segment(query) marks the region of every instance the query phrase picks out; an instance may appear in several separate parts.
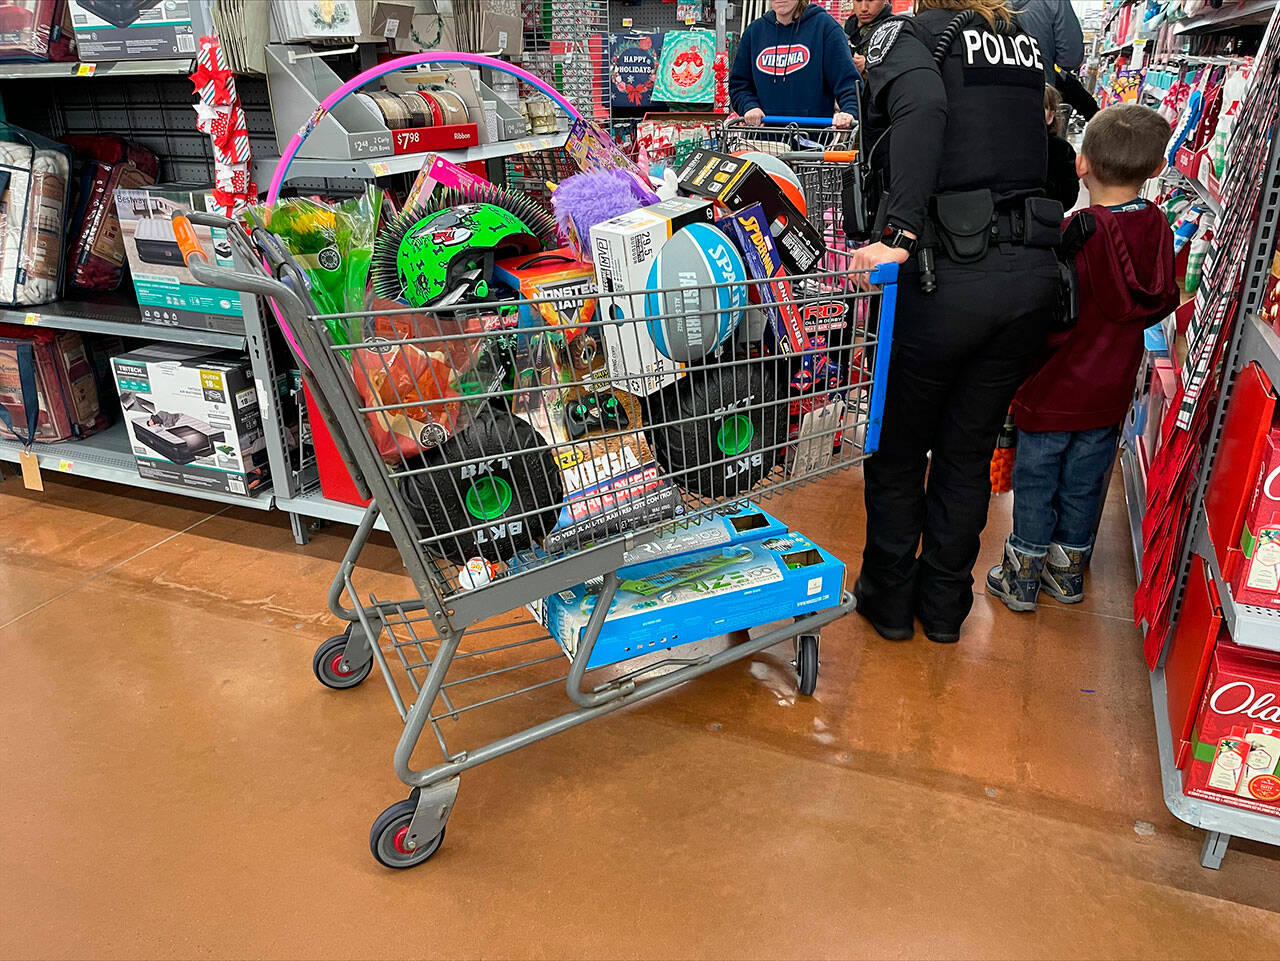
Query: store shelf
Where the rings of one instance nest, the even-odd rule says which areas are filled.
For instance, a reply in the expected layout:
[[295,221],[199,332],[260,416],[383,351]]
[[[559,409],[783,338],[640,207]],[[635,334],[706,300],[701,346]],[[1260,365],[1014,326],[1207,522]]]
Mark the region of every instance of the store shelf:
[[1141,581],[1143,550],[1143,541],[1142,526],[1146,502],[1145,483],[1136,454],[1127,446],[1122,446],[1120,453],[1120,458],[1128,520],[1130,530],[1137,580]]
[[[320,178],[345,179],[373,179],[377,177],[416,172],[420,169],[428,153],[415,153],[360,160],[332,160],[296,158],[290,166],[289,179]],[[475,146],[464,150],[438,151],[438,155],[458,164],[496,159],[519,154],[561,148],[568,137],[565,130],[552,134]],[[275,167],[275,157],[263,160],[268,172]]]
[[1245,323],[1245,328],[1242,332],[1243,341],[1240,356],[1258,363],[1273,384],[1280,384],[1280,336],[1275,329],[1263,322],[1257,314],[1251,314]]
[[[265,510],[270,509],[272,502],[269,487],[252,497],[172,485],[141,477],[137,471],[127,432],[127,424],[122,421],[104,431],[83,440],[49,444],[37,444],[34,448],[41,471],[68,474],[201,499]],[[22,447],[17,441],[0,438],[0,460],[18,463]]]
[[1272,844],[1280,844],[1280,817],[1248,811],[1185,795],[1182,790],[1181,774],[1174,761],[1172,736],[1168,718],[1168,708],[1163,667],[1151,673],[1151,687],[1163,788],[1166,806],[1173,815],[1196,828],[1231,836]]
[[[359,524],[365,512],[364,507],[326,499],[318,488],[291,498],[276,498],[275,505],[279,510],[300,515],[354,526]],[[380,515],[375,523],[375,529],[387,531],[385,519]]]
[[1193,538],[1193,549],[1206,561],[1218,594],[1224,618],[1233,642],[1242,646],[1280,652],[1280,610],[1238,604],[1234,598],[1230,584],[1225,581],[1218,566],[1216,550],[1209,538],[1203,505],[1198,511]]
[[1275,8],[1277,0],[1246,0],[1239,4],[1231,4],[1179,22],[1174,25],[1173,32],[1178,35],[1192,33],[1216,31],[1241,26],[1266,24]]
[[67,77],[83,78],[101,76],[175,75],[190,74],[193,68],[193,59],[179,59],[79,62],[7,63],[0,65],[0,79],[51,79]]
[[1181,179],[1192,187],[1201,201],[1206,205],[1216,218],[1220,218],[1222,214],[1222,205],[1220,200],[1215,196],[1206,183],[1198,178],[1189,176],[1185,172],[1171,168],[1180,175]]
[[113,294],[100,299],[88,300],[71,299],[27,308],[0,308],[0,322],[110,335],[148,340],[232,349],[243,349],[246,344],[246,334],[181,328],[141,323],[138,306],[129,295]]
[[1100,56],[1113,56],[1118,54],[1125,50],[1131,49],[1135,45],[1131,42],[1130,42],[1106,48],[1100,52]]

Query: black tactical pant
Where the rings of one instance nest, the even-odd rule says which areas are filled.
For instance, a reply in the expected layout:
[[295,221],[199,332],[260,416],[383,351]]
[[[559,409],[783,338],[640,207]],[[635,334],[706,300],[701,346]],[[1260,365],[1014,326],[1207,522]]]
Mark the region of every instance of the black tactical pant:
[[916,616],[927,631],[956,632],[972,607],[972,573],[986,520],[990,493],[989,467],[998,434],[1015,392],[1042,348],[1055,303],[1057,270],[1054,251],[998,244],[977,264],[963,266],[937,256],[937,292],[927,295],[920,291],[914,258],[902,269],[880,447],[865,464],[866,544],[857,591],[860,609],[880,626],[910,629]]

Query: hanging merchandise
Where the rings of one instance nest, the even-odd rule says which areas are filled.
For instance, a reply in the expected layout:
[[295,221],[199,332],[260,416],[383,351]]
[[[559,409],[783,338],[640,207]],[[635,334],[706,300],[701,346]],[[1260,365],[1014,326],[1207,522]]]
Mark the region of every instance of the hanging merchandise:
[[314,41],[336,39],[354,39],[362,33],[356,0],[271,0],[273,39],[288,43],[305,43]]
[[228,65],[218,37],[212,35],[200,37],[195,69],[190,77],[200,101],[193,105],[197,115],[197,129],[210,135],[214,159],[215,180],[213,193],[217,207],[232,219],[236,218],[246,205],[257,198],[257,185],[252,181],[250,145],[246,118],[236,89],[235,78]]
[[43,304],[57,299],[61,292],[64,227],[64,218],[69,205],[71,151],[66,147],[15,126],[0,123],[0,304],[25,305]]
[[632,33],[610,35],[610,76],[612,95],[612,106],[617,107],[651,107],[659,60],[663,44],[663,33]]
[[716,52],[715,33],[703,30],[669,31],[664,37],[653,95],[654,99],[678,103],[691,103],[708,104],[714,101],[715,91],[714,61]]

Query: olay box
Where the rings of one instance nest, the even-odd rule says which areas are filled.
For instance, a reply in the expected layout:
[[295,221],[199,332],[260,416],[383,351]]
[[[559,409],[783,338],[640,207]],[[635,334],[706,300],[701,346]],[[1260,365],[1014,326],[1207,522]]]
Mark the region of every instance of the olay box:
[[1233,594],[1240,604],[1280,609],[1280,428],[1274,428],[1265,439],[1252,497],[1245,514],[1240,546],[1242,555],[1238,560],[1233,573]]
[[1193,755],[1182,780],[1186,795],[1280,817],[1280,657],[1245,649],[1224,641],[1218,644],[1200,703],[1200,710],[1192,738]]
[[789,199],[766,170],[748,160],[704,149],[694,150],[678,173],[680,189],[710,199],[731,212],[738,212],[758,203],[764,210],[769,229],[784,265],[790,274],[810,273],[826,251],[821,235]]

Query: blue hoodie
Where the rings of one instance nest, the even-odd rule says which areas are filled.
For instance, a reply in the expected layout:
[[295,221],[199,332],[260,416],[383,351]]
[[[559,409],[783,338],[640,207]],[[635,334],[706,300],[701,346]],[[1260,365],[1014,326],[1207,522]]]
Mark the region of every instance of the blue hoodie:
[[811,3],[794,22],[782,26],[772,11],[752,22],[742,36],[728,83],[732,108],[741,115],[758,106],[767,115],[832,117],[837,101],[842,111],[857,116],[857,93],[859,76],[853,63],[845,33],[827,11]]

